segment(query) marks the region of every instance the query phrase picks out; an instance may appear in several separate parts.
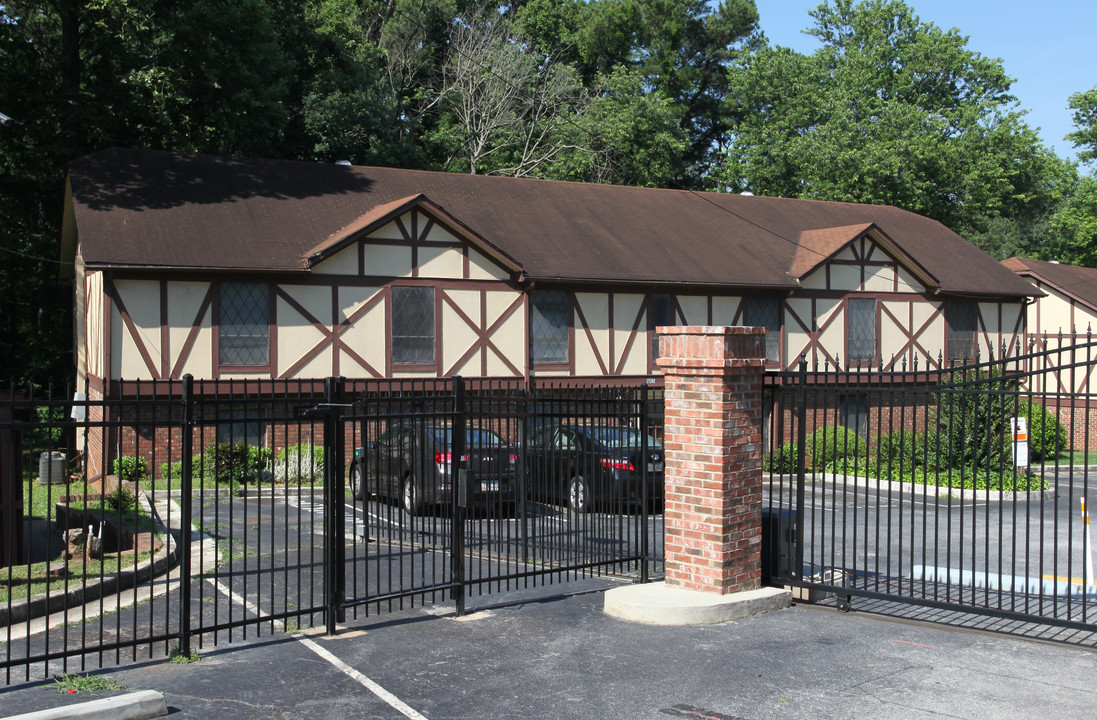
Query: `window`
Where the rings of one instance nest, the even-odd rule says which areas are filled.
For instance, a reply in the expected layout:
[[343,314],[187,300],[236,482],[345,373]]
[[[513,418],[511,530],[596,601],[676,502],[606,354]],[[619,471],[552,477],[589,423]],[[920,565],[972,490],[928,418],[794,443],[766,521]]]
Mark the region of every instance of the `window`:
[[768,331],[766,337],[766,361],[771,362],[780,362],[781,309],[779,298],[755,297],[747,297],[746,301],[745,314],[745,323],[750,326],[765,327]]
[[227,282],[220,285],[219,302],[219,364],[229,366],[269,366],[270,348],[269,304],[269,288],[266,284]]
[[393,364],[416,365],[433,365],[435,361],[435,311],[434,288],[426,287],[393,287],[391,314],[392,321],[391,338],[391,355]]
[[564,291],[531,291],[530,324],[530,340],[531,362],[535,364],[560,364],[569,362],[569,343],[570,307],[568,294]]
[[659,358],[659,336],[656,327],[677,325],[671,305],[671,296],[664,294],[652,294],[650,312],[651,324],[650,328],[652,345],[652,358]]
[[873,361],[876,357],[876,301],[872,299],[855,298],[848,300],[848,337],[847,360],[853,362]]
[[974,361],[975,350],[976,310],[975,303],[971,301],[957,301],[950,301],[946,307],[947,335],[947,348],[949,361]]
[[257,417],[258,409],[235,408],[218,412],[216,430],[216,443],[243,443],[252,447],[262,446],[265,435],[265,423]]
[[867,439],[869,432],[870,406],[868,394],[859,393],[840,396],[838,400],[839,420],[839,425],[856,432],[863,438]]

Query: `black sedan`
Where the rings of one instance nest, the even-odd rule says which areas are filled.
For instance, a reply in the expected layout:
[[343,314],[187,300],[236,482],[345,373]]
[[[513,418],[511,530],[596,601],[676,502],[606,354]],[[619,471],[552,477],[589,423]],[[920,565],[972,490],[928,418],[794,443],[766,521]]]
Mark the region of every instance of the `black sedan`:
[[[355,499],[362,499],[371,494],[400,501],[405,511],[412,515],[420,514],[429,507],[449,502],[454,486],[455,466],[452,455],[452,431],[450,427],[420,422],[393,424],[375,441],[356,449],[350,470],[350,483]],[[515,501],[517,454],[498,434],[483,428],[471,427],[466,429],[464,454],[462,458],[469,503],[485,505],[509,504]]]
[[[564,424],[540,428],[531,434],[525,446],[525,458],[529,496],[533,499],[549,502],[566,501],[568,507],[577,512],[588,512],[593,506],[632,501],[645,501],[657,507],[663,498],[664,466],[664,452],[661,443],[630,428],[614,425]],[[645,471],[647,476],[646,498],[643,478]]]

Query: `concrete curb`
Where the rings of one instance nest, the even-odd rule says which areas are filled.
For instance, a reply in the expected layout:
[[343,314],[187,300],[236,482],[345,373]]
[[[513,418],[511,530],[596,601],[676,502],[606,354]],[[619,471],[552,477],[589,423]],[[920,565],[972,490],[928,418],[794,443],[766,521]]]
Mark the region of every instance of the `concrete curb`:
[[168,711],[165,698],[159,691],[147,690],[87,702],[74,705],[69,705],[18,715],[6,717],[6,720],[62,720],[70,718],[78,720],[143,720],[167,715]]
[[766,587],[727,595],[719,595],[666,586],[663,582],[618,587],[606,591],[604,598],[604,613],[631,622],[659,625],[698,625],[717,624],[786,608],[791,605],[791,592],[781,588]]
[[[1034,498],[1040,500],[1050,500],[1056,497],[1056,490],[1012,492],[1008,491],[967,489],[963,488],[884,480],[866,477],[827,473],[806,473],[805,482],[810,484],[825,483],[848,485],[860,489],[933,496],[963,500],[971,499],[978,501],[1008,501],[1014,499],[1028,500]],[[795,474],[773,474],[763,473],[763,481],[796,481]]]
[[132,587],[166,571],[178,560],[178,549],[173,535],[164,525],[154,507],[144,492],[138,496],[156,526],[157,534],[164,538],[164,545],[154,557],[145,560],[137,565],[102,579],[98,579],[69,588],[66,592],[46,592],[0,607],[0,628],[36,618],[67,610]]

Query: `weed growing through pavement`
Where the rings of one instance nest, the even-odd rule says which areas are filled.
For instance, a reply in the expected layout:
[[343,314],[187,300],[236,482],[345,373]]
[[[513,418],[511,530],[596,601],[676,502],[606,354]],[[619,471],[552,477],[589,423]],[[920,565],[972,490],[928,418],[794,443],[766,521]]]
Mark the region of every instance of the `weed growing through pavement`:
[[82,693],[93,694],[97,691],[109,691],[126,690],[130,688],[113,677],[105,676],[66,674],[54,677],[56,685],[50,688],[56,692],[71,694]]
[[190,653],[184,653],[179,646],[173,646],[169,653],[169,662],[175,664],[188,664],[197,662],[201,660],[201,655],[192,650]]

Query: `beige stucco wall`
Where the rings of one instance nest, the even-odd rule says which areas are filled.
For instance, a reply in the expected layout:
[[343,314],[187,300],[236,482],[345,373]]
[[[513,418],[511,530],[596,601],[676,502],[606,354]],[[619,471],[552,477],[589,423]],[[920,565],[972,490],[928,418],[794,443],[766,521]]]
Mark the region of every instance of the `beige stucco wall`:
[[1038,299],[1028,310],[1029,333],[1057,335],[1061,332],[1067,335],[1074,331],[1083,335],[1090,329],[1097,331],[1097,311],[1070,298],[1054,288],[1039,283],[1035,284],[1048,295]]
[[329,335],[333,325],[332,311],[334,290],[330,287],[282,285],[280,291],[291,298],[301,310],[276,294],[274,303],[277,323],[276,362],[275,372],[277,377],[283,377],[300,362],[305,362],[291,376],[304,378],[323,377],[333,374],[332,350]]
[[105,343],[103,283],[104,276],[101,271],[86,271],[82,257],[76,256],[76,283],[75,287],[78,319],[74,324],[76,337],[78,378],[82,381],[87,375],[102,377],[104,372],[105,350]]
[[[201,317],[197,316],[210,289],[210,282],[168,282],[168,305],[170,369],[179,368],[177,375],[191,374],[194,378],[208,378],[212,376],[213,361],[212,354],[212,306],[207,306]],[[200,328],[188,353],[185,346],[192,327],[197,321]]]
[[[385,308],[384,303],[377,303],[347,325],[340,335],[342,341],[351,352],[341,349],[339,360],[340,373],[350,377],[384,376],[386,351]],[[337,300],[340,311],[340,321],[345,323],[384,290],[378,287],[343,286],[338,288]]]
[[[159,281],[115,279],[114,286],[118,297],[125,307],[134,326],[133,332],[124,322],[120,306],[113,303],[111,320],[112,338],[112,377],[130,380],[155,379],[157,370],[161,366],[160,309],[160,285]],[[152,365],[151,369],[141,350],[142,346]]]

